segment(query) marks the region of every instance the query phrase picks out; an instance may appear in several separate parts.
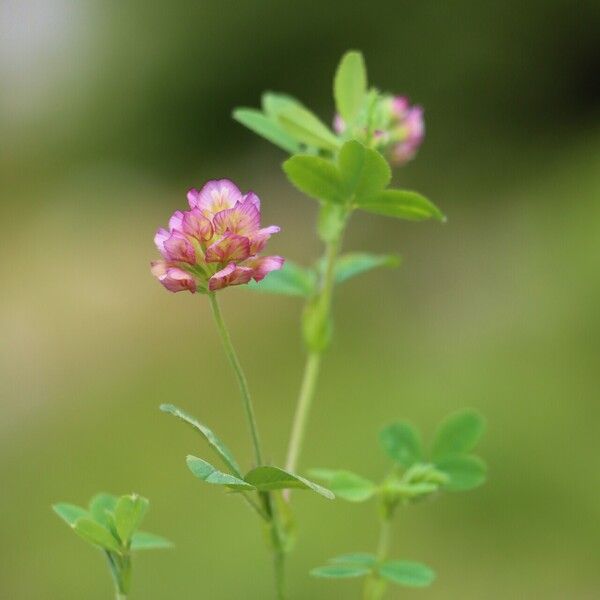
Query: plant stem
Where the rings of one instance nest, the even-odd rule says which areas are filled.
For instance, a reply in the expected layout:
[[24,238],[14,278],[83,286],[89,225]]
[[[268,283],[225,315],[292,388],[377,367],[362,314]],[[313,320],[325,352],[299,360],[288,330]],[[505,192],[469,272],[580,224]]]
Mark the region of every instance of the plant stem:
[[314,352],[309,352],[307,358],[299,396],[293,423],[286,464],[286,470],[291,472],[295,471],[301,449],[309,413],[314,395],[320,367],[322,354]]
[[389,551],[390,544],[391,538],[392,522],[391,518],[388,517],[383,519],[381,523],[379,540],[377,550],[377,558],[380,562],[386,559]]
[[[381,521],[379,538],[376,555],[378,563],[382,563],[387,557],[389,552],[391,539],[392,527],[392,514],[388,513],[383,516]],[[371,574],[365,581],[364,596],[364,600],[382,600],[387,586],[385,581],[375,574]]]
[[[208,293],[209,299],[217,327],[221,336],[225,352],[234,371],[238,382],[254,448],[255,459],[258,466],[263,465],[263,460],[259,434],[252,402],[246,377],[234,348],[227,328],[224,322],[215,293]],[[276,587],[278,600],[285,600],[284,583],[285,553],[281,537],[278,516],[273,504],[273,498],[269,492],[261,492],[259,496],[265,509],[261,508],[244,493],[244,499],[256,510],[258,514],[269,522],[272,531],[271,536],[271,545],[273,553]]]
[[116,598],[116,600],[127,600],[127,596],[123,594],[122,594],[117,591]]
[[258,430],[253,406],[246,378],[237,355],[234,348],[227,328],[224,322],[216,296],[214,292],[210,292],[208,295],[214,318],[222,340],[225,352],[234,371],[238,382],[247,419],[251,435],[257,466],[263,465],[263,461]]
[[274,562],[275,577],[276,587],[276,591],[278,600],[285,600],[285,553],[281,550],[275,550],[273,554]]
[[[292,472],[296,470],[301,452],[310,410],[315,393],[323,351],[310,350],[307,356],[303,377],[293,422],[286,463],[286,470]],[[335,265],[341,244],[341,233],[337,240],[328,242],[325,251],[325,269],[317,299],[322,305],[327,319],[330,317],[334,283]]]

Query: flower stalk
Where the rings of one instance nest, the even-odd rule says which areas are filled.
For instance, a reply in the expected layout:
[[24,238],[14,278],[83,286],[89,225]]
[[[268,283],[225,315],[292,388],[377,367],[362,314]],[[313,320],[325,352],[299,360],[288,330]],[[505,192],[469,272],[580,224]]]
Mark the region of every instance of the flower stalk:
[[251,436],[256,464],[257,466],[263,464],[260,438],[254,410],[246,377],[236,352],[234,348],[227,328],[223,319],[218,301],[214,292],[209,292],[208,297],[216,325],[222,340],[224,350],[233,369],[239,386],[243,405],[247,420]]
[[[253,405],[246,376],[241,365],[222,315],[215,292],[209,292],[208,296],[215,322],[221,338],[226,355],[234,371],[240,390],[243,405],[248,424],[254,452],[256,466],[264,465],[259,432]],[[270,531],[269,539],[273,555],[275,582],[278,600],[285,600],[285,551],[278,516],[274,506],[272,495],[268,492],[260,492],[260,498],[263,509],[259,507],[249,498],[244,494],[245,498],[261,517],[266,518]]]

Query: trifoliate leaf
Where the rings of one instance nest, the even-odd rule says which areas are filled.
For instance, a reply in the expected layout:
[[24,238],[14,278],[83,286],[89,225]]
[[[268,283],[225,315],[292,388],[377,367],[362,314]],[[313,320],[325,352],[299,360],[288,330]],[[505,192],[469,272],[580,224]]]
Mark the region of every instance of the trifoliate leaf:
[[295,488],[302,489],[309,489],[329,499],[334,499],[334,494],[329,490],[307,479],[274,466],[260,466],[249,471],[245,477],[245,481],[261,491]]
[[347,196],[354,196],[355,201],[360,207],[362,200],[381,192],[389,184],[391,177],[391,170],[388,163],[378,151],[366,147],[358,141],[350,140],[343,145],[340,151],[338,159],[338,166],[342,182]]
[[285,131],[281,125],[275,119],[268,116],[257,110],[249,108],[236,108],[232,115],[234,119],[258,135],[291,154],[298,153],[301,149],[300,144],[290,135]]
[[434,461],[455,454],[460,454],[467,453],[474,449],[483,434],[485,427],[485,420],[482,415],[473,410],[464,410],[451,415],[444,420],[439,427],[434,438],[432,454]]
[[310,571],[310,575],[314,577],[338,579],[353,578],[361,577],[370,574],[371,570],[370,568],[357,565],[356,566],[350,565],[329,565],[315,568]]
[[370,553],[351,553],[338,556],[330,559],[330,562],[335,564],[358,565],[366,567],[372,567],[377,561],[377,557]]
[[453,491],[466,491],[477,487],[484,483],[487,475],[487,468],[485,462],[478,457],[471,455],[454,455],[443,458],[436,462],[436,466],[449,477],[449,481],[445,485],[446,489]]
[[120,497],[115,508],[115,523],[118,534],[123,543],[127,543],[130,539],[133,533],[137,530],[143,519],[149,507],[149,502],[146,498],[133,494],[131,495],[125,495]]
[[241,478],[240,469],[235,459],[230,451],[227,447],[209,428],[181,409],[171,404],[161,404],[160,410],[176,417],[189,424],[203,436],[209,444],[219,455],[224,462],[237,477]]
[[121,550],[119,543],[112,534],[111,532],[97,522],[88,517],[80,517],[75,523],[73,528],[76,533],[85,540],[92,544],[113,552],[120,552]]
[[367,77],[364,59],[361,53],[356,51],[350,51],[343,56],[338,66],[334,81],[334,95],[336,106],[338,112],[347,124],[352,124],[364,104],[367,86]]
[[88,517],[90,516],[87,510],[79,506],[67,503],[57,503],[52,506],[55,513],[69,525],[73,527],[78,519],[84,517]]
[[336,261],[335,270],[335,282],[339,284],[361,274],[380,267],[393,268],[398,267],[401,261],[399,255],[380,255],[356,252],[343,255]]
[[258,291],[269,293],[296,296],[307,297],[313,294],[316,286],[316,273],[311,269],[303,268],[287,259],[282,269],[271,272],[269,276],[258,282],[252,281],[245,287]]
[[254,489],[254,486],[239,478],[229,474],[220,471],[210,464],[202,459],[189,455],[186,460],[186,464],[193,475],[208,483],[218,485],[223,485],[237,490]]
[[173,545],[170,541],[160,536],[154,534],[141,531],[137,531],[132,535],[131,542],[131,550],[133,551],[171,548]]
[[415,192],[395,189],[389,189],[380,192],[370,197],[360,198],[356,204],[357,208],[371,213],[403,219],[415,221],[420,221],[432,218],[442,221],[446,218],[435,205],[423,196]]
[[409,587],[428,587],[435,579],[435,572],[427,566],[421,563],[409,561],[390,560],[380,566],[378,570],[380,575],[385,579],[396,584]]
[[345,191],[337,168],[332,162],[320,157],[300,154],[291,157],[283,163],[283,169],[291,183],[300,191],[312,198],[325,202],[338,203],[343,203],[345,199]]
[[112,494],[104,493],[99,493],[93,497],[89,504],[89,512],[93,518],[95,520],[108,529],[114,524],[114,513],[118,498]]
[[399,464],[407,468],[420,461],[423,454],[421,439],[418,430],[408,422],[401,421],[390,425],[382,430],[379,437],[380,444],[389,457]]
[[340,145],[340,141],[322,121],[309,110],[302,106],[298,105],[290,105],[279,112],[277,116],[278,121],[286,132],[299,143],[314,147],[332,151],[336,151]]

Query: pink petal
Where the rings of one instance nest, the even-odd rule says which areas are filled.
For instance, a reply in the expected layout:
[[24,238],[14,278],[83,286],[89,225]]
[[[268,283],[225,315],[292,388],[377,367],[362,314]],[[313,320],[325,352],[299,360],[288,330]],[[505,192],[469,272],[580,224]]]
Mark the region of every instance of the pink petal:
[[225,233],[229,233],[241,235],[247,235],[258,230],[260,223],[260,212],[251,198],[239,203],[233,208],[220,211],[213,217],[213,225],[216,232],[221,234]]
[[418,144],[422,142],[425,132],[423,109],[421,106],[413,106],[408,112],[406,117],[405,124],[408,130],[408,135],[410,140]]
[[164,242],[170,237],[171,233],[163,228],[157,230],[154,238],[154,242],[157,248],[162,255],[165,256]]
[[184,213],[181,211],[175,211],[171,217],[169,221],[169,227],[170,231],[178,230],[181,231],[182,229],[182,224]]
[[260,199],[254,192],[251,191],[246,194],[242,198],[241,202],[245,202],[248,201],[252,203],[257,209],[260,213],[260,206],[261,208]]
[[392,149],[392,153],[391,158],[392,162],[397,165],[401,165],[406,163],[413,159],[416,154],[418,148],[418,144],[414,144],[409,140],[401,143],[396,144]]
[[270,227],[263,228],[253,233],[248,236],[250,241],[250,254],[253,255],[259,253],[264,247],[272,234],[280,232],[280,227],[276,226],[268,226]]
[[342,134],[345,130],[346,128],[346,124],[343,118],[338,114],[337,113],[334,117],[333,122],[333,127],[334,131],[338,134]]
[[214,274],[209,280],[209,290],[214,291],[229,286],[244,284],[249,282],[253,275],[253,268],[237,266],[233,263],[229,263],[226,267]]
[[219,211],[231,208],[239,201],[242,200],[242,194],[234,183],[226,179],[220,180],[213,180],[206,183],[200,191],[193,189],[188,192],[188,200],[191,208],[198,208],[208,216],[211,216]]
[[163,244],[164,250],[163,256],[169,260],[186,262],[192,264],[196,264],[196,257],[195,250],[193,246],[184,234],[178,231],[175,231],[170,234],[169,238],[165,240]]
[[405,96],[394,96],[391,101],[391,110],[393,115],[396,119],[400,120],[404,119],[409,109],[409,99]]
[[250,255],[250,243],[247,237],[231,234],[227,234],[219,241],[209,246],[206,251],[205,258],[206,262],[220,262],[241,261],[247,259]]
[[269,272],[281,269],[285,261],[284,257],[278,256],[265,256],[247,261],[246,265],[250,267],[253,271],[253,275],[252,276],[255,281],[261,281]]
[[201,241],[209,241],[213,236],[213,227],[209,219],[205,217],[200,209],[195,208],[182,214],[182,219],[181,230],[187,235],[189,235]]
[[193,294],[196,290],[196,283],[192,276],[183,270],[176,267],[170,266],[166,261],[156,261],[151,264],[151,272],[168,291],[175,292],[188,290]]

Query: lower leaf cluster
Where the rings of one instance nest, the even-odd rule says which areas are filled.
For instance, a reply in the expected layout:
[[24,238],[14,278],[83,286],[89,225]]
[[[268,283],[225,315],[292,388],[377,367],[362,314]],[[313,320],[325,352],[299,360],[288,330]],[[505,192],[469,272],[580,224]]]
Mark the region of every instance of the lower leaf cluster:
[[311,575],[315,577],[334,579],[359,578],[369,576],[373,576],[401,586],[418,588],[428,586],[434,581],[436,576],[434,571],[426,565],[418,562],[401,560],[391,560],[379,561],[375,555],[367,553],[354,553],[336,557],[329,560],[330,564],[310,570]]
[[163,537],[138,530],[149,506],[149,500],[135,494],[125,495],[119,497],[103,492],[93,497],[86,509],[76,505],[67,503],[58,503],[52,506],[55,513],[70,526],[76,534],[89,543],[105,552],[111,572],[120,593],[128,594],[131,580],[131,551],[171,548],[171,543]]

